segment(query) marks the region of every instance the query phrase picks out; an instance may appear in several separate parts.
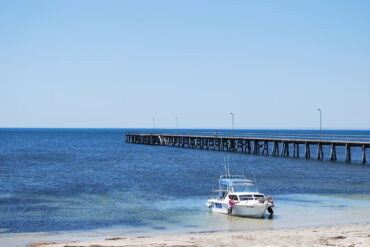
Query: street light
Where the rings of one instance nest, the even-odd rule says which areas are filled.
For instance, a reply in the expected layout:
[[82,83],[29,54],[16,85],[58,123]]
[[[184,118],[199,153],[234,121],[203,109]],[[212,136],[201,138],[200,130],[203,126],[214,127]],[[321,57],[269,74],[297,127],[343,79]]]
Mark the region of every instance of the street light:
[[178,136],[178,117],[176,115],[176,128],[177,132],[176,132]]
[[318,110],[320,114],[320,137],[322,134],[322,110],[319,108],[317,108],[317,112]]
[[232,129],[234,129],[234,113],[228,113],[231,115],[232,119]]
[[156,122],[154,117],[152,118],[153,124],[153,132],[155,132],[156,126]]

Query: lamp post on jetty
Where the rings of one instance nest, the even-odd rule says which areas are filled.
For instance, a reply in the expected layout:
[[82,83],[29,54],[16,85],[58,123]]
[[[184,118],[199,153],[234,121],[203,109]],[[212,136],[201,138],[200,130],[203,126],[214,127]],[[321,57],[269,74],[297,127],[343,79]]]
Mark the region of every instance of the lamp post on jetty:
[[317,108],[317,111],[319,111],[320,117],[320,139],[322,136],[322,110],[319,108]]
[[154,117],[152,118],[153,124],[153,132],[155,132],[156,126],[155,118]]
[[234,129],[234,113],[231,112],[230,114],[232,118],[232,129]]
[[178,136],[178,116],[176,116],[176,132]]

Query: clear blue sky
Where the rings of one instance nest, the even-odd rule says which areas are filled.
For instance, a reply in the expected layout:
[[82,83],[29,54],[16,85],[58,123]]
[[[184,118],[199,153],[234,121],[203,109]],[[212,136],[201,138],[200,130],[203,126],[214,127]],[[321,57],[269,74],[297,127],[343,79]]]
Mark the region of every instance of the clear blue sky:
[[370,1],[139,1],[30,1],[0,0],[0,127],[134,127],[153,128],[153,116],[158,128],[176,128],[176,115],[179,121],[179,128],[229,128],[231,124],[230,112],[235,113],[235,128],[316,129],[319,125],[318,105],[323,110],[323,129],[370,129]]

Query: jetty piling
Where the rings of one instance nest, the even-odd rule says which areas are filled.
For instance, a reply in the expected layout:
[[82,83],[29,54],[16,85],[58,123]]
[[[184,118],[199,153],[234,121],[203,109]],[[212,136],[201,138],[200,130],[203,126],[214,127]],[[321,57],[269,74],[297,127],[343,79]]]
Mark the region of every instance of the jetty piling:
[[[330,148],[330,154],[328,158],[331,161],[337,161],[337,147],[344,147],[344,160],[347,164],[352,162],[351,152],[351,148],[361,148],[361,155],[360,159],[362,164],[366,164],[366,151],[370,146],[370,142],[346,141],[314,140],[306,139],[294,139],[272,138],[239,137],[229,136],[208,136],[188,135],[151,133],[125,133],[125,143],[164,146],[183,148],[190,148],[194,149],[233,152],[257,155],[269,155],[275,157],[285,157],[300,158],[299,154],[300,146],[304,146],[304,159],[311,159],[311,151],[310,149],[312,145],[317,146],[316,157],[317,160],[324,160],[324,146]],[[290,153],[290,147],[292,147],[292,153]],[[268,151],[271,145],[271,152]]]
[[362,147],[362,164],[365,164],[366,162],[366,145],[363,144]]

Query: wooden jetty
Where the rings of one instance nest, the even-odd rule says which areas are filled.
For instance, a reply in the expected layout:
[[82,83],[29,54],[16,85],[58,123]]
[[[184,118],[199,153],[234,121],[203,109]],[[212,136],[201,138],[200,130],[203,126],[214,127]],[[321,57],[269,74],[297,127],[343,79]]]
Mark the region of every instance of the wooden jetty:
[[241,153],[259,155],[269,155],[276,157],[287,157],[300,158],[300,146],[304,148],[302,158],[311,159],[311,147],[316,147],[316,160],[324,160],[324,154],[323,147],[326,146],[330,147],[330,155],[329,160],[333,161],[337,161],[337,147],[343,146],[345,154],[345,163],[351,163],[351,147],[360,147],[362,150],[361,160],[362,164],[366,164],[366,149],[370,147],[370,142],[344,141],[315,140],[303,139],[291,139],[269,138],[239,137],[215,136],[180,135],[176,134],[142,133],[125,133],[125,143],[165,146],[206,150],[210,150]]

